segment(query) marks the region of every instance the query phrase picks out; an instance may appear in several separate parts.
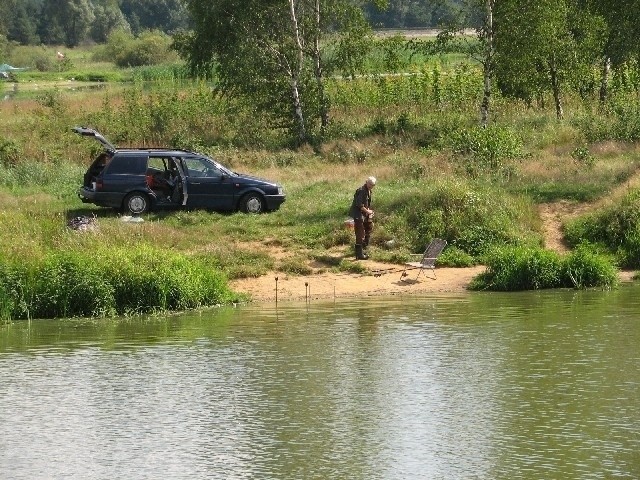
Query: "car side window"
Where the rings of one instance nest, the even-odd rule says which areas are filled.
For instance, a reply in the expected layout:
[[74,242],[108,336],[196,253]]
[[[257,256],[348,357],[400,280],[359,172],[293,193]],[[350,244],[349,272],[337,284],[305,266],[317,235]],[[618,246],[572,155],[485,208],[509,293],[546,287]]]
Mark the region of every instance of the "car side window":
[[202,158],[185,158],[183,160],[189,177],[206,178],[221,178],[222,172],[213,164],[207,160]]
[[121,174],[144,175],[147,169],[147,156],[120,156],[116,154],[105,168],[105,173],[112,174]]

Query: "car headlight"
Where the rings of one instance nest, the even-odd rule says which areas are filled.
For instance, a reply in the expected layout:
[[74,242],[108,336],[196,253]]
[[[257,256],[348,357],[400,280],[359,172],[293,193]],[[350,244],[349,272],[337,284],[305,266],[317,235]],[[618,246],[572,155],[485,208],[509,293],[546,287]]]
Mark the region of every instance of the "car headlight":
[[282,186],[278,186],[277,189],[278,195],[283,195],[284,191],[283,192],[283,188]]

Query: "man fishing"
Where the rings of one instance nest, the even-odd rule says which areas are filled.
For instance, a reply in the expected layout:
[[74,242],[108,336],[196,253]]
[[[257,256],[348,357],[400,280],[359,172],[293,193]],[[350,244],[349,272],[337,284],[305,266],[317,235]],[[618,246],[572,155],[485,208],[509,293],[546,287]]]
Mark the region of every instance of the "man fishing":
[[356,260],[365,260],[369,258],[366,252],[370,239],[370,235],[373,228],[373,220],[374,212],[371,208],[371,193],[373,188],[376,184],[376,178],[371,176],[366,179],[364,184],[355,191],[350,211],[350,215],[354,220],[355,242],[355,252]]

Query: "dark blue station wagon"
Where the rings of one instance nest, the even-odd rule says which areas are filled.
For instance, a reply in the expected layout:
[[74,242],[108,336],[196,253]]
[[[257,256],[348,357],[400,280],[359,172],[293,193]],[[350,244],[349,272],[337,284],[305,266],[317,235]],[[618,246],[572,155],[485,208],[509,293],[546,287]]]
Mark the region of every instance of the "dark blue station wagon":
[[83,185],[77,193],[82,202],[117,209],[125,213],[136,215],[163,208],[207,209],[221,211],[240,211],[248,213],[258,213],[277,210],[286,199],[281,185],[267,180],[234,172],[207,156],[183,150],[134,148],[116,148],[97,131],[83,127],[75,127],[73,131],[83,136],[93,137],[106,148],[93,162],[85,174]]

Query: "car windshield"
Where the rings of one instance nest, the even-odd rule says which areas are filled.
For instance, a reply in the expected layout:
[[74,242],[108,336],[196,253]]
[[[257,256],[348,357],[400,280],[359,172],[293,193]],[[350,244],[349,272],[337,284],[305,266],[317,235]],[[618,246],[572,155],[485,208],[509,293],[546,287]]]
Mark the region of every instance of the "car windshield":
[[234,172],[230,170],[223,165],[213,160],[209,159],[208,160],[210,161],[221,171],[225,174],[231,176],[236,176],[238,175]]

